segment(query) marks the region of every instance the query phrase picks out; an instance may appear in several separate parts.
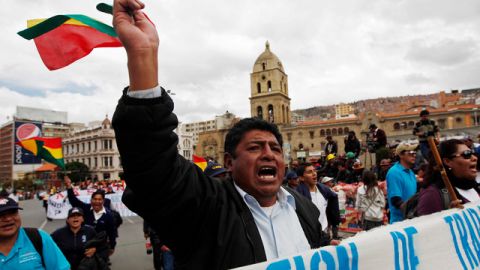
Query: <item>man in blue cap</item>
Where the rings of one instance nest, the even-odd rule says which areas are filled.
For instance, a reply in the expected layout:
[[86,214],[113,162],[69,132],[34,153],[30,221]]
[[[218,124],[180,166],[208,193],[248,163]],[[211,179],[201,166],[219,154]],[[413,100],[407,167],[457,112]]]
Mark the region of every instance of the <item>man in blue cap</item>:
[[24,229],[21,225],[21,219],[18,210],[23,210],[13,199],[9,198],[0,197],[0,269],[5,270],[27,270],[34,269],[57,270],[65,270],[70,269],[70,265],[58,247],[49,235],[45,231],[33,229]]

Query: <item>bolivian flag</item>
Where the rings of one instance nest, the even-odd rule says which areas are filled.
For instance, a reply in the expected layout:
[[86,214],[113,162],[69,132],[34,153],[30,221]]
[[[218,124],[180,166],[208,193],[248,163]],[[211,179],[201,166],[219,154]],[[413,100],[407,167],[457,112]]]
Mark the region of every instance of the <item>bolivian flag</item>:
[[40,157],[46,161],[56,165],[65,170],[65,167],[62,150],[62,142],[61,138],[50,138],[36,137],[32,137],[32,138],[24,140],[17,142],[18,145],[29,151],[36,156]]
[[114,29],[110,26],[89,17],[82,15],[57,15],[47,19],[38,19],[28,20],[27,25],[28,29],[18,32],[19,35],[28,40],[34,39],[35,44],[42,60],[49,70],[55,70],[66,66],[82,58],[90,53],[94,48],[105,47],[121,47],[122,45],[116,34]]
[[207,162],[204,158],[194,155],[192,155],[194,164],[195,164],[202,169],[203,172],[207,166]]

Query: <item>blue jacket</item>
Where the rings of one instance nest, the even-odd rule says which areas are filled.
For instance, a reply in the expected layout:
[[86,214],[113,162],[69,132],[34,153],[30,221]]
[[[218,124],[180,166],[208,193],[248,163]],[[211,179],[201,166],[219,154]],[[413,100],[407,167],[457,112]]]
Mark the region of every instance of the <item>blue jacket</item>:
[[[337,226],[340,222],[340,213],[339,208],[338,195],[334,192],[328,187],[321,183],[317,183],[317,187],[319,191],[327,201],[327,205],[326,212],[328,223],[333,226]],[[301,182],[296,188],[297,192],[306,197],[311,201],[312,200],[309,188],[305,183]],[[321,228],[324,229],[326,228]]]

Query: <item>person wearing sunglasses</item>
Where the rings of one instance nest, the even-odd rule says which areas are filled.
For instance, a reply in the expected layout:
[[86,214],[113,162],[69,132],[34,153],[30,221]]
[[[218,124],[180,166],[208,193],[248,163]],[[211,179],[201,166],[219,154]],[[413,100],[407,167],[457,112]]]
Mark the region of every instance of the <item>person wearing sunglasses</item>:
[[[454,188],[456,194],[461,203],[476,202],[480,201],[480,191],[476,182],[477,169],[476,168],[477,158],[472,150],[460,140],[455,139],[451,139],[441,143],[438,150],[441,157],[449,179]],[[423,186],[419,194],[417,209],[418,216],[426,215],[444,210],[451,207],[458,202],[451,202],[439,171],[435,169],[435,162],[431,156],[426,172]]]
[[401,221],[405,218],[401,210],[405,207],[405,202],[417,192],[417,182],[416,177],[412,169],[415,163],[416,157],[416,150],[419,146],[417,144],[413,144],[406,142],[402,142],[396,147],[395,154],[399,157],[399,161],[394,164],[389,170],[386,176],[388,201],[390,212],[390,218],[389,220],[390,224]]

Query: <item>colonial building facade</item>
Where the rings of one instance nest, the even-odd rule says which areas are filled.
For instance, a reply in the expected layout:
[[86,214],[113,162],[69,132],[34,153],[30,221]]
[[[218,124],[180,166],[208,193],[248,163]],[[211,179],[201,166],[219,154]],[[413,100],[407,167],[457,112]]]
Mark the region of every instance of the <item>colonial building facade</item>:
[[91,179],[97,180],[116,179],[120,179],[119,174],[123,171],[120,157],[116,143],[114,130],[111,125],[111,121],[106,117],[101,123],[95,122],[86,128],[71,131],[67,137],[63,139],[63,150],[65,163],[74,162],[81,162],[89,167],[91,174]]

